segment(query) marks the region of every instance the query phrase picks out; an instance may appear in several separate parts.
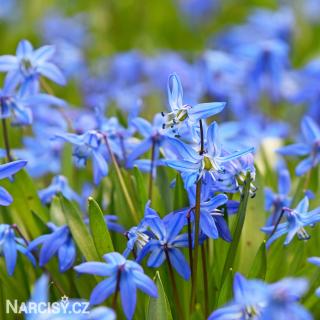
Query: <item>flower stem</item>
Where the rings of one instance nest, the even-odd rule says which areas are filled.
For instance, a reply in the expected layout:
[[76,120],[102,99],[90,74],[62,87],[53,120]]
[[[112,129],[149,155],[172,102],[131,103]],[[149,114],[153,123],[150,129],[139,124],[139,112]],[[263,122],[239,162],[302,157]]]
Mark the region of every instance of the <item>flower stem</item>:
[[9,162],[13,161],[13,159],[11,155],[10,148],[9,138],[7,126],[6,119],[4,118],[3,117],[2,121],[3,139],[6,152],[6,156],[8,161]]
[[195,218],[195,234],[194,247],[193,266],[193,270],[192,287],[191,292],[190,307],[190,311],[193,311],[195,306],[196,299],[197,277],[198,260],[199,250],[199,235],[200,213],[200,207],[201,185],[201,179],[197,181],[196,190],[196,197]]
[[155,157],[155,139],[152,139],[151,157],[151,163],[149,179],[149,191],[148,196],[149,194],[149,200],[152,201],[153,182],[154,165]]
[[109,144],[108,138],[107,138],[106,134],[103,134],[104,140],[109,154],[111,158],[115,168],[116,172],[117,175],[123,192],[129,209],[133,219],[135,223],[138,223],[139,221],[138,217],[128,190],[127,188],[123,177],[118,163],[116,158],[113,153]]
[[207,262],[206,249],[203,244],[201,247],[202,268],[203,277],[204,293],[204,301],[205,317],[207,318],[209,314],[208,297],[209,293],[208,292],[208,281],[207,266]]
[[[199,252],[199,237],[200,213],[201,191],[202,182],[200,177],[196,185],[196,192],[195,215],[195,228],[194,245],[193,268],[193,272],[192,283],[190,303],[190,311],[193,311],[195,306],[196,299],[197,277],[198,260]],[[202,120],[199,121],[200,133],[200,149],[199,153],[201,156],[204,152],[204,136]]]
[[192,244],[192,235],[191,218],[191,211],[194,209],[190,209],[187,214],[188,232],[188,245],[189,257],[189,261],[191,272],[191,279],[193,279],[193,261]]
[[164,250],[168,267],[169,271],[169,276],[171,280],[173,289],[173,293],[175,301],[175,303],[177,307],[178,319],[184,319],[183,312],[180,301],[179,296],[179,295],[176,283],[172,266],[169,255],[167,250]]
[[21,230],[18,226],[17,224],[12,224],[11,227],[13,229],[16,231],[25,243],[27,247],[29,244],[29,242],[23,234]]

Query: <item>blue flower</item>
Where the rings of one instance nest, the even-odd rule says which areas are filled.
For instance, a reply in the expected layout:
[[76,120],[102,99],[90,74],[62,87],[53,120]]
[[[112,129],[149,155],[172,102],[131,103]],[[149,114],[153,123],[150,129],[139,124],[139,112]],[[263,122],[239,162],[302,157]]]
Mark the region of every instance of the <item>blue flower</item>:
[[[27,162],[28,161],[22,160],[19,160],[0,165],[0,180],[2,179],[9,178],[14,174],[19,171],[24,167],[26,166]],[[10,205],[13,201],[12,197],[4,188],[0,186],[0,206],[6,206]]]
[[180,127],[186,119],[192,123],[195,123],[201,119],[205,119],[214,115],[222,111],[227,103],[223,102],[202,103],[191,106],[187,104],[183,104],[183,91],[181,83],[179,78],[177,74],[173,74],[169,76],[168,85],[168,96],[169,104],[171,109],[170,113],[165,115],[165,119],[164,128],[173,128],[176,126]]
[[[308,262],[312,263],[313,264],[320,267],[320,257],[310,257],[309,259],[308,257]],[[320,287],[316,289],[316,294],[319,298],[320,297]]]
[[307,291],[308,287],[308,281],[302,278],[286,278],[281,280],[276,283],[270,284],[268,288],[269,293],[268,296],[268,302],[262,313],[261,318],[263,320],[284,319],[307,320],[312,320],[313,318],[310,313],[301,306],[298,302],[302,295]]
[[55,255],[58,255],[59,265],[59,269],[62,273],[66,271],[72,267],[76,257],[76,248],[70,232],[69,227],[65,225],[58,227],[51,222],[47,224],[52,233],[43,235],[40,236],[29,243],[28,250],[31,251],[35,249],[38,245],[42,245],[39,256],[39,264],[41,267],[48,263],[51,258]]
[[291,183],[289,171],[285,168],[279,168],[278,173],[278,193],[273,192],[270,188],[265,188],[265,210],[269,212],[269,211],[273,210],[267,222],[267,226],[274,225],[277,221],[281,213],[283,207],[289,207],[291,202],[291,198],[289,195],[291,187]]
[[108,164],[100,149],[103,141],[103,135],[97,131],[91,130],[83,134],[79,135],[70,133],[62,134],[57,134],[56,137],[64,140],[74,145],[74,149],[73,154],[77,167],[84,167],[91,156],[93,163],[94,184],[98,184],[104,176],[105,177],[108,173]]
[[41,107],[49,105],[66,106],[66,103],[62,100],[48,94],[43,93],[27,94],[23,94],[21,91],[15,92],[13,90],[7,83],[0,91],[0,118],[7,118],[12,117],[12,125],[31,125],[33,118],[33,113],[31,107],[34,109],[37,106],[41,106]]
[[18,84],[22,84],[22,92],[38,93],[39,89],[39,80],[41,75],[61,85],[65,85],[65,78],[61,72],[50,60],[53,56],[55,52],[54,46],[44,46],[36,50],[34,50],[30,42],[26,40],[22,40],[18,45],[16,52],[16,56],[10,55],[5,55],[0,57],[0,71],[8,73],[6,77],[6,83],[10,85],[11,88],[15,88]]
[[176,270],[184,279],[188,280],[190,276],[190,268],[183,254],[178,248],[184,247],[188,247],[188,235],[186,234],[178,235],[184,225],[184,216],[180,214],[171,215],[161,221],[159,215],[154,210],[149,207],[149,203],[147,203],[144,220],[144,222],[151,230],[153,235],[143,247],[139,254],[137,260],[141,261],[147,254],[151,253],[148,259],[147,266],[157,268],[167,259],[169,259],[169,261]]
[[224,165],[229,162],[240,157],[253,152],[255,148],[248,148],[244,150],[226,154],[222,148],[219,137],[218,124],[214,122],[207,128],[206,149],[204,153],[200,155],[199,153],[190,146],[176,139],[171,138],[168,142],[171,144],[172,152],[175,153],[178,159],[170,160],[168,159],[164,162],[169,166],[181,172],[184,179],[186,189],[187,188],[192,187],[198,179],[199,180],[207,171],[215,182],[218,178],[219,173],[223,173],[225,170]]
[[267,302],[268,293],[268,289],[267,284],[260,280],[248,280],[243,277],[240,273],[236,273],[234,280],[233,287],[234,297],[232,301],[227,305],[215,311],[209,316],[208,320],[224,320],[229,319],[236,320],[253,319],[257,319],[260,315]]
[[[203,191],[201,195],[200,210],[200,230],[208,237],[213,239],[217,239],[220,237],[227,241],[231,241],[232,240],[230,231],[226,222],[223,216],[223,212],[217,208],[224,205],[228,205],[228,197],[224,194],[219,194],[210,198],[206,198]],[[180,214],[184,216],[185,225],[187,222],[187,216],[190,216],[191,221],[194,221],[195,201],[195,188],[192,188],[188,193],[191,207],[179,210],[170,214],[170,216]]]
[[145,275],[141,266],[135,262],[126,259],[120,254],[116,252],[105,254],[104,257],[106,263],[98,262],[87,262],[77,266],[73,269],[80,273],[87,273],[100,276],[109,277],[97,285],[92,292],[90,298],[90,303],[93,305],[101,303],[117,290],[120,290],[122,306],[127,319],[132,319],[136,305],[136,289],[139,289],[152,297],[157,298],[157,288],[153,281],[149,277]]
[[301,161],[296,168],[295,173],[299,176],[304,174],[310,170],[314,167],[316,167],[320,160],[320,130],[316,123],[309,117],[305,116],[302,120],[301,125],[301,129],[305,142],[285,146],[277,150],[277,152],[283,155],[296,156],[304,156],[308,155],[308,157]]
[[234,320],[255,319],[267,320],[282,319],[298,319],[296,320],[312,319],[311,315],[297,302],[306,291],[308,287],[308,282],[304,279],[296,278],[286,278],[276,283],[271,284],[267,284],[260,280],[248,280],[238,273],[235,276],[233,285],[234,297],[232,301],[224,307],[213,312],[207,320],[225,320],[230,319]]
[[80,311],[85,311],[87,304],[85,300],[81,299],[68,299],[67,303],[62,300],[51,303],[51,307],[53,307],[55,312],[50,308],[49,301],[49,277],[47,274],[43,274],[35,283],[31,296],[28,302],[26,302],[26,308],[31,312],[26,312],[25,317],[26,320],[39,320],[39,314],[31,311],[32,304],[37,303],[48,304],[48,309],[41,308],[41,319],[50,320],[58,320],[62,319],[69,320],[115,320],[116,316],[113,310],[106,307],[102,307],[94,308],[82,313]]
[[34,257],[27,250],[24,245],[24,240],[15,236],[14,227],[6,224],[0,224],[0,256],[4,256],[6,265],[7,271],[10,276],[13,275],[16,264],[17,258],[17,251],[21,252],[24,255],[31,261],[34,266],[36,263]]
[[73,190],[69,186],[67,178],[61,175],[58,175],[53,178],[51,183],[48,187],[43,189],[39,191],[39,196],[42,202],[45,204],[51,203],[51,200],[52,202],[54,196],[58,195],[60,193],[66,198],[70,200],[74,200],[77,201],[80,205],[81,201],[81,197]]
[[141,135],[145,138],[135,147],[128,157],[128,164],[131,168],[133,165],[137,165],[141,170],[146,171],[150,171],[151,165],[151,160],[142,159],[138,160],[136,159],[138,158],[152,148],[153,156],[153,160],[156,166],[159,158],[160,148],[164,145],[167,136],[163,134],[162,125],[162,118],[160,114],[157,114],[154,118],[152,125],[146,120],[142,118],[138,117],[132,119],[130,123],[132,127],[136,128]]
[[282,210],[284,210],[284,215],[287,221],[279,224],[275,226],[267,226],[260,229],[266,233],[271,235],[267,242],[267,248],[278,238],[287,233],[287,236],[284,245],[288,245],[296,234],[300,240],[308,240],[310,237],[304,227],[308,226],[312,226],[320,221],[320,207],[311,211],[308,211],[309,203],[308,197],[304,197],[299,203],[295,209],[292,209],[284,207]]

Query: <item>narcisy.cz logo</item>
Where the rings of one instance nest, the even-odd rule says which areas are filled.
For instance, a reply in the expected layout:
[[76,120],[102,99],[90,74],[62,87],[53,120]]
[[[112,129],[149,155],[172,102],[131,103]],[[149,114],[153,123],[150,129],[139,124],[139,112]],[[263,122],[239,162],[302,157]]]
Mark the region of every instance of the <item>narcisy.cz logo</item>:
[[89,302],[85,301],[77,300],[70,300],[66,295],[62,296],[60,301],[54,302],[36,302],[32,301],[24,302],[20,302],[17,300],[6,300],[6,314],[12,313],[17,314],[89,314]]

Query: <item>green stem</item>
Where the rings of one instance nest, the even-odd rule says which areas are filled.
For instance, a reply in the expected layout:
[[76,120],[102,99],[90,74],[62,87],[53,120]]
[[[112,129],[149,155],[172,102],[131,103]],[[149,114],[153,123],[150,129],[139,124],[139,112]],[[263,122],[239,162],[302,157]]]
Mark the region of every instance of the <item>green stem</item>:
[[194,247],[193,266],[193,270],[192,287],[191,292],[190,307],[190,311],[193,311],[195,306],[196,299],[197,277],[198,262],[199,250],[199,238],[200,212],[200,208],[201,186],[201,179],[199,179],[196,186],[196,197],[195,218],[195,234]]
[[191,279],[193,279],[193,261],[192,244],[192,234],[191,217],[191,211],[194,209],[190,209],[187,214],[188,232],[188,245],[189,257],[189,261],[191,272]]
[[5,148],[6,152],[6,156],[8,161],[9,162],[13,161],[13,159],[11,155],[10,148],[9,138],[7,126],[6,120],[4,117],[2,120],[3,138]]
[[206,249],[203,244],[201,247],[202,268],[203,277],[204,293],[204,301],[205,317],[207,318],[209,314],[208,295],[209,297],[208,284],[207,263]]
[[104,140],[109,154],[111,158],[115,168],[120,184],[121,187],[131,214],[134,221],[138,224],[139,220],[131,198],[125,183],[118,163],[117,160],[114,155],[109,144],[108,138],[107,138],[106,134],[103,134]]
[[149,179],[149,200],[152,201],[153,182],[153,177],[155,154],[155,141],[156,140],[152,139],[151,157],[151,165]]
[[181,305],[179,297],[179,294],[176,283],[172,266],[169,255],[167,250],[165,248],[165,254],[168,267],[169,271],[169,276],[172,284],[173,290],[173,294],[175,301],[175,303],[177,307],[178,319],[184,319],[182,306]]
[[[199,240],[200,212],[201,194],[201,190],[202,182],[200,177],[196,185],[196,193],[195,216],[195,235],[194,245],[193,268],[193,272],[192,283],[190,303],[190,311],[194,311],[195,304],[196,300],[197,276],[198,261],[199,251]],[[204,136],[202,120],[199,121],[200,133],[200,148],[199,155],[203,155],[204,151]]]

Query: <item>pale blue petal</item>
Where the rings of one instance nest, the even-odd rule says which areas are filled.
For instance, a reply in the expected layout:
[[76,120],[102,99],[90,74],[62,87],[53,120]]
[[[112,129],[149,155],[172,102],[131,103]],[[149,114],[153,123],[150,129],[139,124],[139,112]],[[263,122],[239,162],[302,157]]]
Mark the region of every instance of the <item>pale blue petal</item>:
[[226,104],[225,102],[213,102],[211,103],[203,103],[192,106],[193,107],[188,110],[188,115],[191,120],[194,121],[198,121],[202,119],[206,119],[207,118],[215,115],[223,110]]

